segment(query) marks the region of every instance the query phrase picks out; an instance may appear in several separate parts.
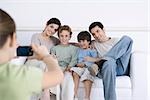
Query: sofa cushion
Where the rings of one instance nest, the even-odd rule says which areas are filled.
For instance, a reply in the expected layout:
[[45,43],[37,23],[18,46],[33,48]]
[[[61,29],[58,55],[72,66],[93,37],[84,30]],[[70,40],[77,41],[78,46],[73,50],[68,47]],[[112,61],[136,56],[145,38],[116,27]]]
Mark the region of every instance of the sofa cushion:
[[[128,76],[117,76],[116,81],[116,87],[119,88],[130,88],[131,90],[131,84],[130,77]],[[92,87],[93,88],[103,88],[102,79],[101,79],[97,77],[96,76]],[[82,82],[80,82],[79,87],[82,87],[80,88],[84,87],[84,84]]]

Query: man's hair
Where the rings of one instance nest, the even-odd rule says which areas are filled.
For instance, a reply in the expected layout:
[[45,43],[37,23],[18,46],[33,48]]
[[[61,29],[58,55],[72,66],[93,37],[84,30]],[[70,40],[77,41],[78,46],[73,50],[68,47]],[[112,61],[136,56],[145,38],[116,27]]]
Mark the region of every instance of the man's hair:
[[60,27],[58,31],[58,34],[57,34],[59,38],[59,34],[64,30],[68,31],[70,34],[70,38],[72,34],[71,28],[67,25],[64,25]]
[[6,42],[8,37],[11,37],[12,38],[14,33],[16,32],[16,28],[15,23],[11,16],[1,9],[0,10],[0,48],[2,48]]
[[57,24],[60,28],[61,24],[61,23],[59,19],[56,18],[52,18],[48,20],[46,25],[53,24]]
[[77,38],[79,43],[80,40],[86,40],[90,42],[91,42],[91,36],[89,32],[87,31],[82,31],[78,34]]
[[100,22],[94,22],[92,23],[91,23],[89,27],[89,31],[91,32],[91,29],[97,26],[103,30],[104,27],[102,23]]

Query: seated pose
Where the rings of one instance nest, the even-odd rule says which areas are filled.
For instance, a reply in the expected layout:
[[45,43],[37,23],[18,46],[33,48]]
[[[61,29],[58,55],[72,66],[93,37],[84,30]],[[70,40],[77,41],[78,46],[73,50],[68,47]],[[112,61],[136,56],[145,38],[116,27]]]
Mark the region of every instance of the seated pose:
[[[99,22],[94,22],[89,26],[89,30],[95,39],[92,43],[92,47],[96,48],[96,49],[98,53],[98,58],[95,59],[90,57],[86,57],[86,61],[93,61],[97,63],[100,70],[99,71],[97,75],[100,78],[102,78],[103,82],[104,96],[105,100],[116,100],[116,93],[115,89],[116,83],[116,75],[127,75],[129,70],[128,65],[129,61],[133,42],[131,38],[127,36],[123,36],[121,39],[115,38],[111,38],[106,36],[106,34],[104,30],[104,26]],[[94,70],[96,66],[91,66],[93,67],[89,67],[88,69],[92,75],[96,74],[95,70]]]
[[58,84],[63,80],[63,73],[58,64],[58,60],[51,55],[50,55],[46,47],[33,44],[32,45],[32,51],[33,49],[35,55],[34,56],[37,60],[41,60],[47,65],[48,71],[46,72],[41,71],[39,68],[33,67],[29,67],[25,65],[17,65],[10,63],[10,59],[11,61],[14,57],[16,52],[17,45],[16,32],[16,26],[14,20],[4,11],[0,9],[0,100],[30,100],[32,93],[40,93],[42,90],[43,89],[49,88]]
[[77,66],[70,69],[73,71],[73,76],[75,87],[74,92],[75,90],[75,95],[74,93],[75,99],[73,100],[78,100],[77,96],[77,92],[79,84],[79,80],[83,82],[85,87],[85,99],[83,100],[90,100],[90,95],[92,84],[94,80],[94,78],[91,74],[90,76],[90,73],[87,68],[92,67],[90,66],[95,66],[97,65],[93,63],[95,62],[84,61],[86,60],[84,59],[87,55],[88,56],[96,58],[97,57],[97,53],[95,49],[91,49],[90,46],[91,41],[91,37],[90,33],[86,31],[83,31],[79,33],[77,37],[79,44],[80,48],[78,50],[78,63],[75,65]]
[[72,33],[71,28],[69,26],[65,25],[63,26],[61,26],[58,31],[58,35],[60,42],[60,44],[56,46],[54,46],[51,50],[51,54],[55,55],[57,58],[60,66],[64,73],[64,80],[61,84],[61,100],[73,100],[74,94],[74,85],[72,75],[72,71],[71,73],[70,68],[76,65],[77,61],[77,47],[74,46],[69,44],[69,41],[71,37]]
[[[61,24],[59,20],[60,19],[55,18],[51,18],[51,19],[47,21],[45,28],[43,31],[44,32],[33,34],[31,41],[31,43],[32,43],[40,45],[45,45],[47,48],[49,52],[50,50],[52,47],[53,46],[59,44],[59,39],[57,39],[57,38],[53,36],[58,30]],[[24,64],[31,66],[31,65],[41,69],[41,70],[46,71],[47,69],[45,63],[43,61],[39,61],[35,59],[32,59],[32,57],[28,57],[27,62]],[[39,94],[34,94],[31,98],[31,100],[49,100],[50,98],[50,96],[49,89],[45,90],[43,90],[43,92]]]

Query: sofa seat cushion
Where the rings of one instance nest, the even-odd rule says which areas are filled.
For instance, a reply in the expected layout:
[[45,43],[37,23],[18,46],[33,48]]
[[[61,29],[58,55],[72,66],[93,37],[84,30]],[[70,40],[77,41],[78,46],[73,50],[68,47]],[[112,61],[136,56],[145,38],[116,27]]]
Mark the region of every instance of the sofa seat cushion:
[[[127,88],[131,89],[131,81],[129,76],[117,76],[116,79],[116,87],[119,88]],[[92,87],[93,88],[103,88],[102,79],[101,79],[97,77],[96,76]],[[80,88],[84,87],[84,84],[82,82],[80,82],[79,87],[82,87]]]

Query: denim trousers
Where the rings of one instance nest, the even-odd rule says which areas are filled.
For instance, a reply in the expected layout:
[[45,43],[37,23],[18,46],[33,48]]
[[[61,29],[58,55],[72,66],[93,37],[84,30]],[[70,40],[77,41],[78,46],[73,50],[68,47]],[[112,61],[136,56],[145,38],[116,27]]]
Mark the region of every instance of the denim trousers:
[[116,93],[115,89],[116,85],[116,76],[119,75],[119,76],[123,75],[127,75],[127,74],[129,70],[128,64],[129,64],[130,57],[132,48],[132,44],[133,42],[131,38],[127,36],[123,36],[110,50],[104,57],[105,61],[106,60],[103,64],[100,71],[97,76],[100,78],[102,78],[103,82],[104,96],[105,100],[117,100],[116,97]]

